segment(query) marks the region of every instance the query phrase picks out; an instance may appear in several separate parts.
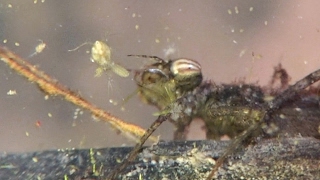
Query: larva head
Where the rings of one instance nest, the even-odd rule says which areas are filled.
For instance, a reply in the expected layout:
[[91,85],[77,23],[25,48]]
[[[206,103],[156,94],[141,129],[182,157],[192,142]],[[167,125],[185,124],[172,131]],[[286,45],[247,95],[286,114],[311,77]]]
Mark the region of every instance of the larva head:
[[202,78],[201,65],[196,61],[188,59],[176,59],[178,60],[173,60],[171,63],[170,70],[173,76],[173,78],[176,83],[177,87],[178,87],[183,91],[188,91],[193,89],[198,86],[202,82]]
[[143,101],[149,104],[155,105],[162,110],[167,107],[173,102],[179,98],[187,92],[192,90],[196,87],[201,83],[202,79],[201,67],[199,63],[195,61],[187,59],[179,59],[166,61],[154,56],[150,56],[158,60],[157,62],[146,67],[142,71],[138,71],[135,76],[135,80],[138,86],[138,92]]
[[154,105],[158,107],[160,109],[162,109],[166,107],[176,99],[176,95],[175,90],[176,92],[174,81],[170,80],[168,75],[164,73],[161,69],[151,67],[135,74],[135,79],[137,83],[138,87],[138,94],[139,94],[142,101],[148,104]]

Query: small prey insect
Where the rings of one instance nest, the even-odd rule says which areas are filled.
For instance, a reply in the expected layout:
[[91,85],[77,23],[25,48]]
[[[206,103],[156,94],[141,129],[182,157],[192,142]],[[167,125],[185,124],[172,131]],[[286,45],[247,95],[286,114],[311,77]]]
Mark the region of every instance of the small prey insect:
[[92,45],[91,52],[91,56],[90,58],[92,62],[97,63],[99,67],[96,70],[95,77],[97,77],[101,76],[104,71],[107,72],[110,70],[121,77],[128,77],[129,75],[129,71],[125,68],[111,60],[111,48],[105,43],[101,41],[95,41],[94,43],[86,42],[73,49],[67,51],[75,51],[81,47],[88,44]]
[[27,57],[30,58],[42,52],[46,47],[46,43],[42,42],[44,41],[40,39],[39,41],[41,42],[35,47],[35,52],[34,52],[30,55]]
[[129,71],[125,68],[111,60],[111,51],[109,46],[105,43],[101,41],[96,41],[93,45],[91,49],[91,61],[97,63],[99,67],[96,69],[96,73],[95,76],[97,77],[101,76],[104,71],[106,71],[110,70],[122,77],[128,77],[129,75]]

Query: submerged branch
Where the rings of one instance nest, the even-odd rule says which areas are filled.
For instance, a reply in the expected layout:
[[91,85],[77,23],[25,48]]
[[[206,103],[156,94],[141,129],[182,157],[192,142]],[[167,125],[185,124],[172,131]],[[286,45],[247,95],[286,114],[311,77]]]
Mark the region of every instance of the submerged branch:
[[[27,78],[31,82],[36,83],[43,91],[49,95],[54,96],[62,96],[66,100],[78,106],[91,112],[96,117],[109,123],[115,128],[129,137],[133,138],[135,141],[139,142],[139,138],[143,136],[146,131],[142,128],[136,125],[128,123],[122,120],[99,108],[83,98],[78,94],[72,91],[58,82],[58,81],[52,78],[48,75],[41,71],[31,64],[21,58],[6,48],[0,47],[0,56],[1,60],[18,73]],[[151,135],[150,139],[156,142],[157,138]]]
[[[273,138],[275,139],[263,140],[254,145],[250,145],[245,149],[239,150],[236,155],[231,155],[223,165],[219,168],[217,179],[318,179],[320,176],[320,141],[313,138]],[[119,147],[117,148],[92,149],[57,151],[49,151],[15,154],[10,154],[0,153],[0,179],[10,179],[13,177],[16,179],[59,179],[92,180],[105,179],[118,164],[119,159],[123,159],[134,148],[130,147]],[[216,164],[216,160],[221,156],[230,143],[226,141],[173,141],[169,142],[160,142],[156,145],[144,148],[135,160],[122,171],[121,175],[113,178],[113,180],[162,179],[174,179],[184,180],[197,179],[201,180],[206,178],[211,169],[212,165]]]

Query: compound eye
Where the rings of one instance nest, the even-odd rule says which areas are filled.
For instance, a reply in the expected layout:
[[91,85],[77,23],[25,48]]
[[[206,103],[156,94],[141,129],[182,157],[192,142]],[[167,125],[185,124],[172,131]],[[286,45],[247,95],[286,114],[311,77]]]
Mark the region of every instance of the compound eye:
[[193,60],[187,59],[179,59],[172,61],[170,68],[170,70],[173,75],[175,81],[177,85],[178,86],[183,90],[190,90],[196,87],[202,82],[202,78],[201,65],[197,62]]
[[168,80],[169,78],[163,71],[159,69],[155,69],[151,68],[152,69],[147,69],[142,72],[141,77],[141,83],[143,84],[147,84],[163,82]]
[[174,61],[173,61],[171,65],[170,70],[175,77],[176,75],[183,76],[189,76],[194,74],[198,74],[201,73],[201,65],[197,62],[193,60],[187,59],[179,59]]

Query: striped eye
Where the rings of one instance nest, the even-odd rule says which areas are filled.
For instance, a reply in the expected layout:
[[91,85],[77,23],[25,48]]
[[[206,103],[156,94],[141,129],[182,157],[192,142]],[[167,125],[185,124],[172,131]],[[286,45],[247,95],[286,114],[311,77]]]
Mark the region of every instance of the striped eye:
[[201,73],[201,65],[197,62],[193,60],[187,59],[177,59],[179,60],[174,60],[171,65],[170,70],[174,76],[178,75],[183,76],[189,76],[195,74],[197,74]]
[[179,59],[172,61],[170,68],[170,70],[176,83],[177,87],[179,87],[182,91],[186,91],[191,90],[199,85],[202,81],[201,65],[197,62],[193,60],[187,59]]

